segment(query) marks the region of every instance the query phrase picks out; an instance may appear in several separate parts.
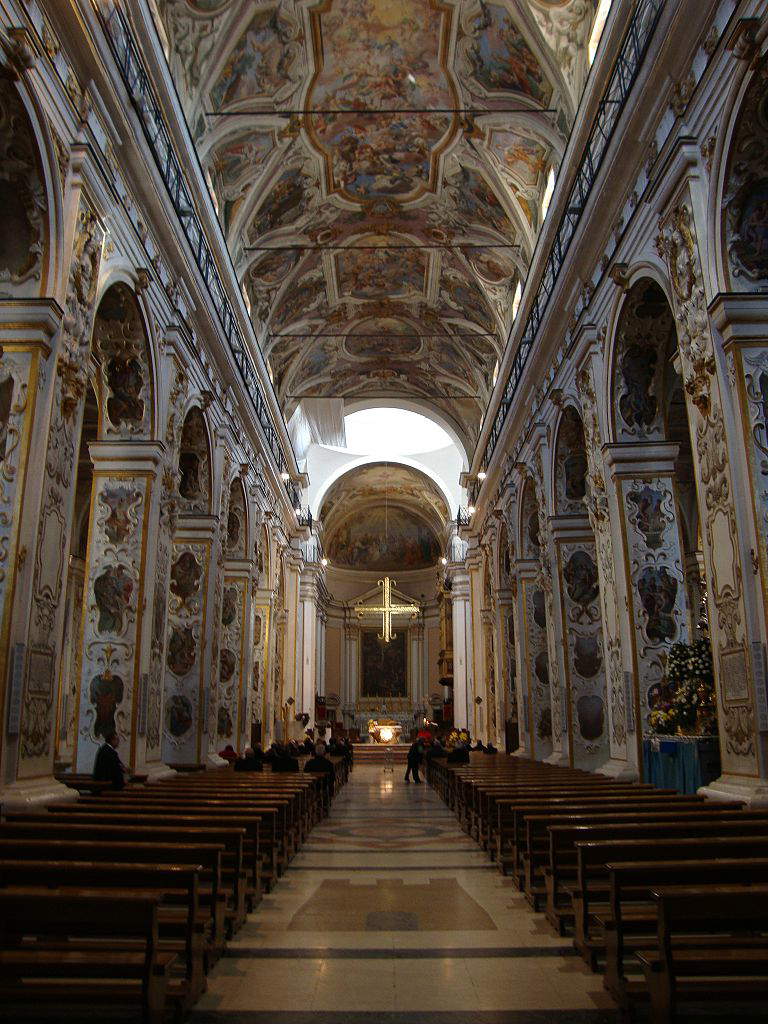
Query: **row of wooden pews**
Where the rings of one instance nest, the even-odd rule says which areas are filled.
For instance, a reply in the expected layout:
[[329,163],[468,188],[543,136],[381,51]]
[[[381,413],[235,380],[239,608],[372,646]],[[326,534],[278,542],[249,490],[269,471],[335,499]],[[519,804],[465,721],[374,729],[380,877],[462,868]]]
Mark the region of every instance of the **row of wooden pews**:
[[79,1006],[135,1006],[145,1024],[158,1024],[171,1016],[179,1022],[205,990],[207,973],[224,951],[225,945],[280,877],[314,825],[327,815],[334,793],[347,781],[348,764],[333,758],[335,774],[236,773],[231,769],[181,774],[164,781],[96,794],[84,790],[73,803],[56,803],[36,813],[7,813],[0,821],[0,997],[6,1013],[35,1011],[44,1004],[75,1010]]
[[575,947],[593,971],[603,971],[605,986],[629,1018],[640,1005],[649,1006],[654,1024],[671,1022],[689,1005],[714,1001],[755,1003],[761,1013],[768,1013],[768,810],[747,810],[738,804],[715,803],[642,784],[621,782],[585,772],[502,755],[473,754],[469,765],[455,766],[439,758],[428,763],[427,779],[456,815],[463,829],[476,840],[503,873],[511,876],[534,910],[542,910],[557,934],[572,936]]

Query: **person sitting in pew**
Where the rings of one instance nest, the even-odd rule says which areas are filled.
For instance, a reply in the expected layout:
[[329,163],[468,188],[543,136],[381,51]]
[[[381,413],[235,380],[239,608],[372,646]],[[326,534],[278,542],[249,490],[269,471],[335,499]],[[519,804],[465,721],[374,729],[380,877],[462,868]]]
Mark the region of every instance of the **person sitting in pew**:
[[470,761],[470,756],[469,749],[463,742],[459,742],[449,754],[447,759],[447,763],[452,764],[468,764]]
[[99,749],[94,762],[93,777],[95,781],[108,781],[112,783],[112,789],[121,790],[125,785],[125,767],[122,763],[117,753],[117,748],[119,744],[119,738],[117,732],[113,730],[105,736],[105,741]]
[[276,773],[299,772],[299,767],[298,759],[290,753],[290,749],[282,745],[278,745],[274,757],[271,762],[272,772]]
[[494,754],[498,752],[496,747],[490,741],[485,747],[485,753],[490,754]]
[[263,755],[259,746],[258,751],[246,746],[243,757],[237,759],[234,764],[234,770],[238,772],[259,772],[263,771]]
[[324,743],[318,742],[315,747],[313,756],[305,763],[304,772],[316,773],[323,772],[333,776],[335,772],[334,766],[330,759],[326,756],[326,748]]
[[220,751],[218,756],[225,760],[230,764],[233,764],[238,758],[237,752],[234,749],[231,744],[228,744]]

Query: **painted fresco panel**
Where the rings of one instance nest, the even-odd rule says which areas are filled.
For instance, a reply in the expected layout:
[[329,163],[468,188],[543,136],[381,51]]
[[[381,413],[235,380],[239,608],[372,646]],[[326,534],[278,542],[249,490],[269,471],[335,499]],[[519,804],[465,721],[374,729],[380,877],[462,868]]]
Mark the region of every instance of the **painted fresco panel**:
[[374,629],[364,629],[360,630],[361,642],[361,674],[360,697],[380,699],[408,697],[407,630],[401,628],[387,645],[378,640],[378,631]]
[[85,597],[85,615],[81,661],[79,718],[77,742],[77,771],[91,771],[97,748],[112,730],[117,731],[125,750],[130,749],[138,679],[143,561],[151,483],[147,477],[101,476],[95,475]]
[[668,477],[625,479],[621,480],[621,495],[624,511],[633,611],[633,619],[640,706],[640,729],[647,730],[654,693],[664,674],[666,652],[673,643],[687,641],[687,626],[683,564],[672,483]]
[[206,600],[210,545],[206,542],[189,542],[176,540],[172,548],[171,582],[168,603],[165,679],[165,707],[163,729],[163,760],[169,763],[189,763],[198,760],[198,725],[201,720],[200,694],[205,630]]
[[530,713],[530,744],[537,760],[542,760],[552,753],[552,721],[547,632],[546,604],[544,592],[534,579],[523,582],[525,630],[525,670],[527,679],[523,684],[524,693],[528,694]]
[[364,520],[351,518],[341,524],[330,538],[327,545],[328,556],[333,565],[375,571],[420,569],[435,565],[440,554],[440,547],[434,532],[418,518],[404,510],[395,508],[386,510],[382,507],[368,510]]
[[566,669],[569,683],[570,717],[572,724],[573,761],[576,766],[591,770],[609,758],[608,715],[606,700],[606,675],[603,655],[602,622],[600,607],[597,556],[594,542],[585,540],[559,545],[558,558],[562,580],[563,628],[566,645]]

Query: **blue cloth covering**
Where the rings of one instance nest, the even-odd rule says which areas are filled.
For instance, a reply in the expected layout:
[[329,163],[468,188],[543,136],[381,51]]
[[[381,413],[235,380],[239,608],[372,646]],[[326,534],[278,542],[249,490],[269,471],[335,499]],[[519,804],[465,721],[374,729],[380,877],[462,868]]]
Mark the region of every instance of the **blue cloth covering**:
[[699,788],[709,783],[720,775],[719,745],[717,737],[666,737],[668,738],[644,739],[643,744],[643,780],[661,788],[672,788],[683,794],[695,794]]

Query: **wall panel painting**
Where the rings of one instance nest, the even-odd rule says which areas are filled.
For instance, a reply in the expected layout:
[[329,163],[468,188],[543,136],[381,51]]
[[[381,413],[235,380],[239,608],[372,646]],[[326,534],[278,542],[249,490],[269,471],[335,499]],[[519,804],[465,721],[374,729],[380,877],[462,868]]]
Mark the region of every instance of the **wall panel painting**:
[[403,699],[408,697],[407,647],[407,630],[399,628],[390,643],[384,644],[378,639],[378,629],[362,629],[361,634],[361,697],[385,700],[389,698]]

